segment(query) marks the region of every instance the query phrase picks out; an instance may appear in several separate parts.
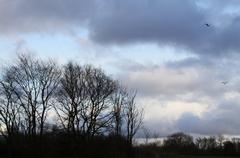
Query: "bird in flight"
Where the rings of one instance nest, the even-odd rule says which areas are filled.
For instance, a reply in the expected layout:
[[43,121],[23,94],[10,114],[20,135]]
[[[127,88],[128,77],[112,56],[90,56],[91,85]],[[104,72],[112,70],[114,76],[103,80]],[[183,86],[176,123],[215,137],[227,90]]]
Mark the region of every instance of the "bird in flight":
[[210,24],[206,23],[204,25],[208,27],[210,27]]
[[228,84],[228,81],[222,81],[221,83],[224,85]]

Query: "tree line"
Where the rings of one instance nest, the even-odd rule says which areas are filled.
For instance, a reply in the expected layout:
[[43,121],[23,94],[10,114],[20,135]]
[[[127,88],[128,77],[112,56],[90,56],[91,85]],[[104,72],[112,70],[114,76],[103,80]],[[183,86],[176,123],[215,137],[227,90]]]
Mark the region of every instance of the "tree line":
[[[136,95],[136,91],[131,91],[121,85],[119,81],[115,80],[105,73],[102,69],[94,67],[90,65],[82,65],[72,62],[60,66],[50,59],[46,60],[41,59],[28,55],[23,54],[18,56],[17,60],[3,67],[1,71],[0,84],[0,130],[1,134],[9,144],[15,141],[18,136],[24,137],[24,140],[35,140],[35,137],[41,142],[47,133],[54,132],[64,133],[66,135],[83,140],[90,141],[100,136],[115,136],[123,138],[128,144],[132,144],[133,138],[143,123],[143,109],[137,107],[135,100]],[[53,114],[58,120],[53,121]]]
[[181,155],[202,156],[234,156],[239,157],[240,155],[240,138],[225,138],[225,137],[221,135],[217,136],[213,136],[203,137],[193,138],[191,135],[180,132],[169,135],[161,142],[154,142],[146,144],[143,144],[138,147],[137,146],[138,151],[138,155],[137,157],[141,158],[141,157],[145,158],[146,157],[173,157]]

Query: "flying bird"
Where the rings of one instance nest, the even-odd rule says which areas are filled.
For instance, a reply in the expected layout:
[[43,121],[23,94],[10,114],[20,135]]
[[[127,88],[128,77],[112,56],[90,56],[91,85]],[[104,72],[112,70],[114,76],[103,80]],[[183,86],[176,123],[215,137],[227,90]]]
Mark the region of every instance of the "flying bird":
[[207,23],[203,24],[207,27],[210,27],[210,24]]
[[221,83],[224,85],[228,84],[228,81],[222,81]]

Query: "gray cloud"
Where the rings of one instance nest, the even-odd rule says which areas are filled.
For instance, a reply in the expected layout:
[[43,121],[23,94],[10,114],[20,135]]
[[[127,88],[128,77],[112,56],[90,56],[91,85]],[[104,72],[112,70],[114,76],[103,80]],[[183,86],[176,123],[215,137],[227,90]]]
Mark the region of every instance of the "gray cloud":
[[95,21],[93,21],[93,35],[94,39],[100,42],[120,43],[124,43],[138,41],[151,41],[149,42],[159,41],[164,43],[182,41],[189,42],[191,43],[190,39],[194,38],[198,38],[199,33],[198,33],[201,29],[205,29],[202,25],[204,21],[204,17],[202,13],[197,11],[198,8],[196,7],[194,2],[188,0],[183,3],[179,1],[158,1],[135,0],[131,1],[111,1],[112,7],[106,6],[106,9],[110,9],[106,15],[101,17]]
[[199,117],[191,113],[184,113],[176,123],[176,125],[175,125],[179,131],[188,132],[188,133],[209,134],[230,134],[235,135],[240,133],[240,124],[239,120],[240,118],[239,114],[240,110],[239,106],[240,105],[235,102],[230,101],[230,102],[225,101],[213,109],[207,112],[201,117]]
[[[179,131],[187,133],[207,135],[217,135],[222,134],[235,135],[239,135],[240,131],[240,121],[239,123],[240,115],[239,117],[240,108],[239,104],[236,103],[236,101],[226,101],[221,100],[218,105],[215,106],[211,109],[203,113],[201,117],[191,112],[185,112],[176,120],[169,120],[169,118],[154,119],[146,120],[145,123],[146,127],[152,130],[153,131],[158,131],[160,135],[165,136],[175,132],[179,132]],[[161,111],[159,111],[159,115],[163,115]]]
[[[106,10],[109,9],[106,14],[92,21],[91,26],[91,34],[93,39],[98,42],[108,44],[126,44],[140,42],[154,42],[160,45],[170,45],[179,47],[185,49],[190,49],[191,51],[200,55],[206,55],[219,54],[223,55],[238,51],[239,49],[239,40],[240,36],[237,34],[239,26],[239,15],[229,14],[223,14],[227,6],[226,4],[224,9],[216,0],[213,6],[212,2],[209,9],[203,9],[196,4],[195,1],[184,1],[184,3],[177,1],[155,1],[136,0],[132,1],[125,1],[117,2],[113,1],[112,7],[106,6]],[[205,23],[209,23],[211,27],[204,26]],[[217,11],[214,9],[215,5],[219,6]],[[233,0],[232,3],[236,3]],[[227,23],[224,21],[230,21]]]
[[61,0],[40,0],[42,1],[36,0],[14,0],[10,1],[6,0],[0,0],[0,20],[1,18],[0,30],[1,34],[10,34],[27,32],[32,32],[36,33],[43,32],[52,32],[57,31],[70,30],[74,27],[80,26],[84,24],[89,18],[91,18],[96,10],[96,2],[93,0],[67,0],[69,1]]
[[[170,45],[189,50],[200,55],[225,54],[238,51],[240,46],[240,36],[237,31],[240,25],[240,14],[236,10],[233,14],[225,11],[230,7],[235,8],[240,3],[234,0],[228,1],[197,1],[187,0],[183,2],[178,0],[171,1],[163,0],[159,1],[155,0],[134,0],[130,1],[124,0],[120,1],[114,0],[107,0],[103,1],[95,0],[50,0],[52,1],[44,0],[14,0],[10,1],[6,0],[0,0],[0,20],[1,18],[0,31],[1,34],[9,34],[27,32],[60,32],[71,31],[77,28],[85,27],[89,30],[91,39],[102,44],[132,44],[138,42],[157,43],[160,45]],[[209,23],[212,27],[205,27],[203,23]],[[207,5],[208,7],[201,7],[200,2]]]

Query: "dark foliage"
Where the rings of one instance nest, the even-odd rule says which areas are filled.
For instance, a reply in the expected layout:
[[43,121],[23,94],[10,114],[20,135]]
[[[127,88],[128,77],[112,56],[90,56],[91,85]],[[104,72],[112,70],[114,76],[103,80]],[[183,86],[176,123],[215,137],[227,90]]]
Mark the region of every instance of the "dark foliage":
[[42,157],[46,158],[50,157],[65,158],[92,158],[97,157],[102,158],[113,157],[111,158],[118,157],[129,157],[132,153],[131,146],[124,137],[114,136],[96,136],[91,140],[87,140],[82,137],[76,137],[75,135],[71,135],[64,133],[49,133],[42,136],[37,136],[33,138],[29,138],[28,136],[22,135],[14,136],[11,141],[7,142],[3,139],[0,145],[0,157],[19,158],[42,158]]

